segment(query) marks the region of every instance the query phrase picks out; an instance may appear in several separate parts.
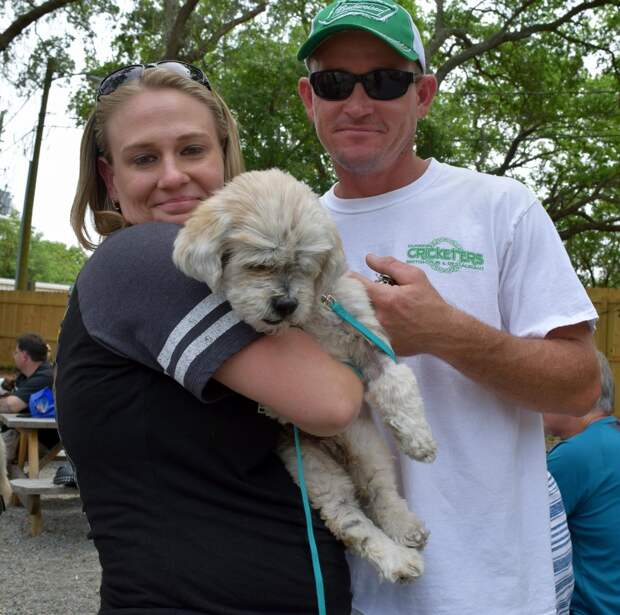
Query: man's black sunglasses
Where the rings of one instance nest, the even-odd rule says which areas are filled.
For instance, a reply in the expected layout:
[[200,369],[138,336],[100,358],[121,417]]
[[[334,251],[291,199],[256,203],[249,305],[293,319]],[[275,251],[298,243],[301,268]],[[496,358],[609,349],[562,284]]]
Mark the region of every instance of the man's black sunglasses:
[[407,91],[411,83],[418,80],[423,76],[412,72],[395,69],[377,69],[361,75],[342,70],[325,70],[312,73],[309,78],[310,82],[315,93],[318,97],[328,100],[344,100],[350,96],[357,82],[361,82],[367,95],[371,98],[378,100],[391,100],[403,96]]
[[160,62],[130,65],[116,70],[106,76],[100,83],[97,93],[97,101],[102,96],[110,94],[115,91],[126,82],[138,79],[150,68],[162,68],[186,77],[203,85],[208,89],[211,90],[210,84],[205,74],[198,68],[189,64],[177,61],[160,61]]

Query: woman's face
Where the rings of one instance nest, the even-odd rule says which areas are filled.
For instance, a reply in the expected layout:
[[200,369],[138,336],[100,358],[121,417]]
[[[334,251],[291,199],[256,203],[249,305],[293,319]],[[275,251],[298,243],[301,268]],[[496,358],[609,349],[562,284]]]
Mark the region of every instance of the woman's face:
[[185,93],[172,89],[144,90],[131,97],[113,113],[107,122],[106,131],[110,160],[103,158],[98,159],[98,169],[105,182],[109,196],[119,204],[124,219],[132,224],[154,221],[184,223],[199,202],[224,185],[224,166],[223,155],[212,114],[205,104]]

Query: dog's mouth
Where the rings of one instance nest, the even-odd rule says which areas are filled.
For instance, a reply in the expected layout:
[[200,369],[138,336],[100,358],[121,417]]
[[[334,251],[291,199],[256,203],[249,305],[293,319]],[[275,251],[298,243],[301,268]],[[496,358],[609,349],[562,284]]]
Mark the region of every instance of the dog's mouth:
[[274,326],[279,324],[283,322],[284,319],[283,318],[279,319],[270,319],[264,318],[263,321],[264,322],[269,325]]

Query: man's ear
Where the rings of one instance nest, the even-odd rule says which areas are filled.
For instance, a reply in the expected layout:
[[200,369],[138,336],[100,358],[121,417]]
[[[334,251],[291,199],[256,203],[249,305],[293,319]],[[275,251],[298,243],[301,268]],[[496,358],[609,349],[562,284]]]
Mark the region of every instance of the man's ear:
[[428,114],[433,100],[438,88],[437,81],[434,75],[424,75],[416,86],[417,98],[417,115],[418,119],[422,119]]
[[314,120],[312,91],[312,87],[307,77],[301,77],[298,82],[298,93],[301,99],[305,109],[308,118],[312,123]]
[[112,201],[118,201],[118,193],[114,184],[114,171],[112,166],[104,157],[100,156],[97,160],[97,169],[100,176],[104,181],[109,196]]

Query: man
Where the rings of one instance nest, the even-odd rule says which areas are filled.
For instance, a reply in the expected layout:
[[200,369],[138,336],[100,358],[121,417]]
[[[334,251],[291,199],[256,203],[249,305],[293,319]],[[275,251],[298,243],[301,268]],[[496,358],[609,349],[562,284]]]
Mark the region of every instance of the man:
[[370,269],[393,277],[398,285],[365,284],[396,351],[416,372],[439,450],[437,460],[429,466],[399,456],[403,488],[411,508],[425,521],[431,533],[424,555],[427,569],[420,579],[409,585],[379,584],[374,570],[365,562],[351,557],[354,608],[365,615],[550,615],[556,612],[541,411],[555,411],[578,415],[587,412],[599,394],[598,373],[591,332],[597,314],[576,277],[554,226],[533,194],[514,180],[481,174],[417,157],[414,146],[417,122],[429,112],[437,87],[435,78],[427,73],[422,42],[409,14],[390,0],[339,0],[319,12],[297,58],[306,61],[311,76],[299,80],[299,94],[321,142],[333,160],[339,182],[322,198],[340,229],[351,269],[369,275]]
[[[32,394],[46,387],[53,387],[53,370],[48,361],[49,349],[46,343],[39,335],[32,333],[27,333],[17,339],[14,355],[14,362],[19,374],[16,379],[14,390],[4,397],[0,398],[0,413],[17,413],[29,407],[28,403]],[[16,431],[11,429],[1,434],[5,441],[7,453],[7,461],[11,462],[16,453],[18,438]],[[44,430],[39,433],[41,442],[48,447],[53,446],[58,440],[57,432]]]
[[604,354],[598,353],[601,371],[602,391],[598,401],[589,413],[581,417],[545,414],[544,421],[547,432],[564,440],[548,453],[548,466],[559,487],[563,499],[573,546],[573,561],[575,584],[570,610],[571,615],[617,615],[620,611],[620,422],[614,415],[614,388],[613,375]]

